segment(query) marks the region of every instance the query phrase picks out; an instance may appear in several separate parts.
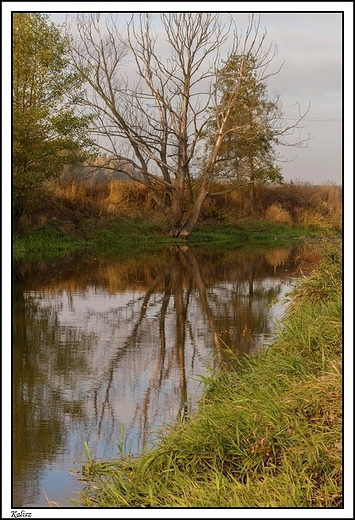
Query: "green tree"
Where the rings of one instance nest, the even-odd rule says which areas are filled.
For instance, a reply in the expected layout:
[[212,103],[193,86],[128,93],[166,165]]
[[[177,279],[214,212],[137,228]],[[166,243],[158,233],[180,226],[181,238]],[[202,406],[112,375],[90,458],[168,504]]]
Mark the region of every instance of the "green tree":
[[207,151],[214,146],[215,136],[220,124],[218,118],[222,118],[226,107],[230,106],[230,99],[234,95],[235,83],[239,83],[238,93],[232,107],[225,135],[217,156],[215,177],[228,182],[235,186],[243,184],[251,184],[251,204],[253,208],[254,190],[255,184],[265,184],[275,182],[282,182],[281,166],[275,164],[277,157],[275,146],[279,144],[282,133],[280,125],[281,113],[278,96],[273,100],[268,97],[267,84],[266,80],[258,77],[258,63],[254,55],[250,54],[243,55],[232,54],[216,76],[216,88],[220,96],[220,101],[214,110],[215,116],[210,121],[207,127]]
[[75,113],[75,96],[82,83],[80,76],[71,70],[68,52],[69,44],[58,28],[50,22],[47,15],[39,13],[14,13],[13,18],[13,156],[13,206],[15,224],[25,209],[29,209],[35,201],[38,190],[44,181],[60,174],[65,164],[83,160],[84,150],[91,146],[91,142],[87,137],[89,118]]

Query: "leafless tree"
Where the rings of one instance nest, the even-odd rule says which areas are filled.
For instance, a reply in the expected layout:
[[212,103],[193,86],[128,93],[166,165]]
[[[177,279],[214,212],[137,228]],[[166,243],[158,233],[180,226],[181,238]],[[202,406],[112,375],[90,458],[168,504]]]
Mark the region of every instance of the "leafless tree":
[[[228,104],[220,108],[218,73],[221,67],[221,51],[226,42],[230,43],[229,54],[236,53],[246,56],[252,53],[261,82],[271,74],[266,71],[276,52],[272,44],[264,51],[266,32],[260,34],[258,21],[251,15],[244,36],[238,35],[232,19],[224,26],[218,13],[184,13],[159,14],[165,39],[165,50],[159,48],[159,35],[153,31],[151,15],[145,13],[133,15],[123,31],[119,26],[119,15],[110,15],[103,24],[99,14],[78,14],[66,25],[72,40],[72,58],[76,68],[84,75],[88,88],[85,95],[77,99],[77,103],[94,114],[95,128],[101,149],[110,154],[111,162],[107,167],[120,170],[149,188],[154,199],[171,221],[171,236],[186,238],[191,234],[198,220],[203,204],[210,192],[219,150],[227,132],[239,132],[230,123],[232,111],[240,90],[241,78],[236,77]],[[213,116],[218,122],[213,144],[206,158],[203,154],[204,130]],[[138,79],[134,80],[125,73],[128,60],[133,60]],[[299,126],[299,122],[281,130],[284,134]]]

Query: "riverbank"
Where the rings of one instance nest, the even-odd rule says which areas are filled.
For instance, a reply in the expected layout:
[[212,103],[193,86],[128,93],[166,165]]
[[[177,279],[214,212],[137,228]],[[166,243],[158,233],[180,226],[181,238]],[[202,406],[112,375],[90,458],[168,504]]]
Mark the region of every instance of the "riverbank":
[[[38,260],[58,258],[78,250],[90,255],[119,256],[137,254],[144,250],[179,244],[183,241],[169,237],[171,223],[154,202],[149,191],[143,185],[115,180],[97,183],[61,179],[43,186],[36,199],[13,224],[13,255],[15,260],[30,259]],[[330,185],[319,186],[286,183],[281,185],[256,186],[252,209],[250,205],[249,186],[226,192],[220,196],[210,196],[202,209],[199,222],[187,241],[193,246],[206,245],[227,248],[251,246],[261,244],[269,247],[289,245],[290,241],[305,237],[324,237],[331,233],[341,233],[342,211],[342,187]],[[222,188],[216,184],[216,193]]]
[[[311,277],[301,282],[294,291],[276,341],[258,356],[237,360],[231,354],[228,365],[205,380],[206,392],[197,414],[184,423],[178,423],[163,432],[160,443],[151,451],[134,460],[122,454],[122,458],[114,461],[94,462],[87,445],[88,462],[83,468],[83,477],[89,485],[76,504],[88,507],[340,507],[342,502],[342,263],[340,243],[324,241],[316,247],[322,261]],[[221,343],[221,348],[228,352],[228,346]]]
[[[15,234],[13,242],[13,256],[15,260],[34,259],[42,260],[60,257],[75,251],[81,251],[92,255],[117,256],[131,255],[133,250],[136,256],[141,251],[178,244],[185,240],[170,238],[167,234],[166,221],[150,217],[131,219],[122,217],[98,222],[85,221],[74,231],[64,230],[60,222],[53,221],[50,225],[46,224],[29,231]],[[189,245],[197,247],[200,245],[207,246],[231,248],[248,246],[267,245],[281,247],[299,239],[328,236],[331,231],[329,228],[263,221],[246,219],[240,221],[237,225],[209,224],[199,224],[188,240]]]

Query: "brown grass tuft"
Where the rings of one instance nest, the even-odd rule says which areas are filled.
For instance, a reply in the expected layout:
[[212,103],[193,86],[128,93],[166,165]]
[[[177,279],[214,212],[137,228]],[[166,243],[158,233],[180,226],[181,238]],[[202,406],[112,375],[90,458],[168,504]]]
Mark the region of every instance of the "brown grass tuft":
[[269,206],[266,211],[265,216],[266,220],[276,223],[290,223],[292,222],[292,218],[290,214],[287,210],[283,209],[281,205],[278,203]]

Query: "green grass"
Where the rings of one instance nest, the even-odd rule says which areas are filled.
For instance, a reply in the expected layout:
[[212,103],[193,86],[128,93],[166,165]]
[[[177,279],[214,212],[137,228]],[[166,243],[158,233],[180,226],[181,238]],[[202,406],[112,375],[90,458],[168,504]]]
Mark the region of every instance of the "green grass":
[[294,290],[291,302],[275,343],[257,356],[239,360],[233,357],[225,344],[224,357],[229,356],[228,365],[205,379],[206,391],[198,412],[183,424],[179,423],[171,427],[154,449],[135,460],[121,458],[111,462],[95,462],[88,455],[88,463],[83,469],[83,477],[88,484],[77,505],[107,507],[312,507],[342,507],[342,384],[341,380],[342,314],[342,263],[339,244],[333,243],[320,250],[323,260],[317,272],[309,279],[305,280]]
[[86,240],[81,237],[66,233],[62,231],[49,226],[42,226],[32,233],[24,235],[18,235],[14,237],[13,246],[13,255],[16,260],[29,259],[39,260],[44,259],[50,259],[63,256],[79,249],[84,249],[87,245]]
[[166,246],[175,244],[179,242],[177,239],[169,238],[164,227],[164,223],[158,220],[140,219],[131,220],[122,218],[103,223],[90,230],[88,234],[90,247],[99,254],[112,255],[121,254],[126,251],[127,252],[141,250],[148,250],[153,248]]
[[221,247],[235,246],[237,244],[241,246],[256,245],[254,244],[265,245],[270,244],[274,246],[274,241],[279,246],[304,238],[318,236],[325,236],[325,231],[322,229],[312,229],[297,225],[281,224],[273,223],[265,221],[242,221],[237,225],[198,225],[189,239],[189,243],[193,245],[202,243],[214,245]]
[[50,259],[66,255],[74,251],[80,251],[99,255],[114,256],[136,255],[148,250],[155,248],[178,243],[178,240],[170,238],[164,232],[164,224],[158,221],[138,219],[130,220],[121,218],[113,220],[92,221],[86,220],[80,228],[74,234],[53,226],[44,225],[31,232],[16,234],[13,243],[13,255],[15,260],[30,259]]
[[[79,250],[107,256],[118,256],[133,254],[137,255],[141,251],[177,244],[185,241],[180,239],[170,238],[167,233],[167,226],[165,221],[161,219],[140,218],[131,219],[120,218],[109,220],[85,220],[75,234],[71,233],[60,227],[60,224],[44,225],[31,232],[16,234],[13,243],[13,254],[15,259],[48,259],[58,257]],[[311,230],[297,226],[290,226],[286,224],[276,224],[258,221],[241,223],[237,226],[205,225],[198,226],[187,240],[192,246],[231,247],[240,247],[260,245],[274,247],[280,247],[305,237],[320,236],[324,235],[324,230]]]

